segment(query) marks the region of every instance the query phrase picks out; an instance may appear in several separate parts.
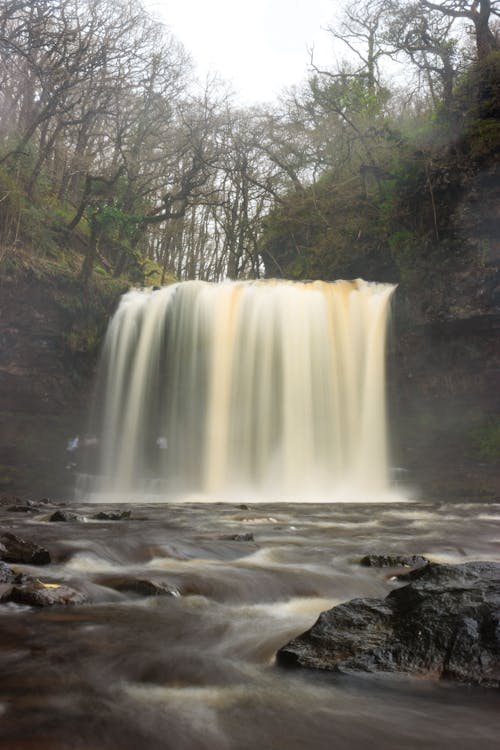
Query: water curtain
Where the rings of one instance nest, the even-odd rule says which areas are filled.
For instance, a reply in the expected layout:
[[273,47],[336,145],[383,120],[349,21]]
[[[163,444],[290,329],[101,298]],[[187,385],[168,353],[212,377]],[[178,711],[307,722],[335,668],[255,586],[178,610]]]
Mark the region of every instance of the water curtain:
[[385,342],[389,303],[394,286],[357,281],[295,283],[283,281],[227,282],[219,284],[191,281],[152,291],[132,290],[124,296],[108,330],[101,363],[93,426],[99,441],[99,465],[94,489],[99,493],[112,493],[123,499],[136,493],[227,499],[245,496],[270,500],[321,500],[375,497],[388,489],[385,405]]

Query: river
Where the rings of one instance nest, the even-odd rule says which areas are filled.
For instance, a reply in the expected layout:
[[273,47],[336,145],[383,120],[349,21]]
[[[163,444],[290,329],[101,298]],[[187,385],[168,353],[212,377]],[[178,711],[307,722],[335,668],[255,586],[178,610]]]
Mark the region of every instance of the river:
[[[47,520],[54,509],[42,506],[30,517],[2,509],[2,527],[49,548],[54,562],[44,567],[15,566],[48,583],[65,583],[88,594],[88,605],[36,609],[12,603],[0,605],[0,748],[7,750],[239,750],[365,750],[497,748],[500,735],[500,695],[498,691],[396,675],[353,675],[285,670],[274,665],[277,648],[312,625],[321,611],[354,597],[382,597],[398,584],[386,571],[361,567],[358,560],[370,552],[420,554],[439,562],[500,559],[500,503],[461,501],[378,504],[300,504],[160,503],[112,506],[131,509],[130,520],[56,523]],[[147,596],[116,588],[122,580],[146,580],[167,587],[171,595]],[[102,507],[83,503],[70,509],[88,519]]]

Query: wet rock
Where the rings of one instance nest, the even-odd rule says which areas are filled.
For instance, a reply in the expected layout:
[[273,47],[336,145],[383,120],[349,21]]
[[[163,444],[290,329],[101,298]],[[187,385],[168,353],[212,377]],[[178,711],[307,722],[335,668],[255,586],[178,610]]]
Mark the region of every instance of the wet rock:
[[127,511],[102,511],[92,516],[93,519],[102,520],[107,520],[114,521],[125,520],[130,519],[131,515],[131,511],[129,510]]
[[311,629],[289,643],[277,653],[278,664],[288,666],[298,666],[343,672],[400,672],[432,675],[461,682],[496,687],[500,686],[500,563],[477,562],[453,566],[431,563],[405,576],[411,583],[391,592],[384,600],[358,599],[339,605],[322,614]]
[[34,579],[30,576],[22,572],[15,571],[8,565],[4,563],[0,563],[0,584],[13,584],[22,585],[33,581]]
[[43,583],[33,579],[21,585],[12,588],[9,600],[14,602],[31,606],[40,607],[63,605],[79,605],[88,602],[87,598],[84,594],[65,585]]
[[49,521],[54,522],[81,522],[85,520],[84,516],[81,516],[75,513],[63,510],[57,510],[49,516]]
[[220,537],[221,540],[232,541],[239,541],[237,542],[246,541],[254,541],[254,537],[253,533],[243,533],[241,534],[225,535]]
[[405,567],[414,568],[421,567],[428,564],[429,561],[424,557],[420,555],[397,555],[367,554],[360,560],[360,564],[367,567],[388,568],[396,568]]
[[131,593],[146,597],[153,596],[179,596],[179,591],[174,587],[162,582],[155,581],[150,579],[129,577],[121,576],[123,577],[108,577],[100,579],[99,583],[102,585],[120,592]]
[[0,535],[0,559],[9,562],[34,565],[42,565],[49,564],[51,560],[49,552],[44,548],[32,542],[23,539],[10,532],[6,532]]
[[11,505],[24,502],[20,498],[14,495],[2,495],[0,498],[0,505]]
[[0,583],[10,583],[16,580],[16,575],[14,571],[6,564],[0,561]]
[[10,512],[18,512],[22,513],[33,512],[37,510],[37,506],[34,502],[27,500],[21,501],[23,500],[19,500],[13,505],[8,506],[7,510]]

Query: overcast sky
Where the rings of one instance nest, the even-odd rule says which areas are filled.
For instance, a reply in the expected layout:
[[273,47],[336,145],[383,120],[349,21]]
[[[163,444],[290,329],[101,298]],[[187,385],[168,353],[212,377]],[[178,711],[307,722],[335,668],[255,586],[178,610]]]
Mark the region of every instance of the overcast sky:
[[306,77],[309,59],[308,48],[314,45],[316,62],[327,65],[333,63],[333,56],[331,36],[321,28],[332,23],[339,14],[340,0],[146,0],[147,8],[163,19],[197,63],[199,75],[203,80],[207,74],[218,72],[222,78],[231,82],[240,99],[245,103],[263,102],[275,99],[282,88],[299,82]]

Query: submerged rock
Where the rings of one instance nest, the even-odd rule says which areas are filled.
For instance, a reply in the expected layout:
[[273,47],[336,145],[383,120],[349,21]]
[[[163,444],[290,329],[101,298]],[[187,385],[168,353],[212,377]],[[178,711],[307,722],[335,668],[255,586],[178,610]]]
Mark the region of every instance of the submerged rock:
[[220,540],[229,541],[254,541],[254,537],[253,533],[248,532],[248,533],[235,534],[231,535],[225,535],[220,537]]
[[277,654],[278,663],[285,666],[298,666],[343,672],[400,672],[430,675],[461,682],[496,687],[500,686],[500,563],[474,562],[454,566],[431,563],[406,575],[409,584],[393,591],[384,600],[370,599],[356,599],[323,612],[312,628],[283,647]]
[[38,507],[33,501],[16,499],[16,502],[12,505],[8,506],[7,509],[10,512],[14,512],[25,513],[37,511]]
[[179,591],[174,587],[166,583],[144,578],[138,578],[123,576],[117,577],[109,577],[101,578],[99,582],[102,585],[117,591],[131,593],[146,597],[153,596],[179,596]]
[[395,554],[391,555],[373,554],[368,554],[361,559],[360,564],[367,567],[388,568],[394,568],[407,567],[414,568],[421,567],[428,564],[429,561],[424,557],[420,555],[401,555]]
[[42,565],[49,564],[51,560],[49,552],[44,548],[32,542],[23,539],[10,532],[6,532],[0,535],[0,559],[9,562],[34,565]]
[[126,520],[130,519],[131,515],[131,510],[125,511],[101,511],[91,517],[97,520],[109,520],[113,521]]

